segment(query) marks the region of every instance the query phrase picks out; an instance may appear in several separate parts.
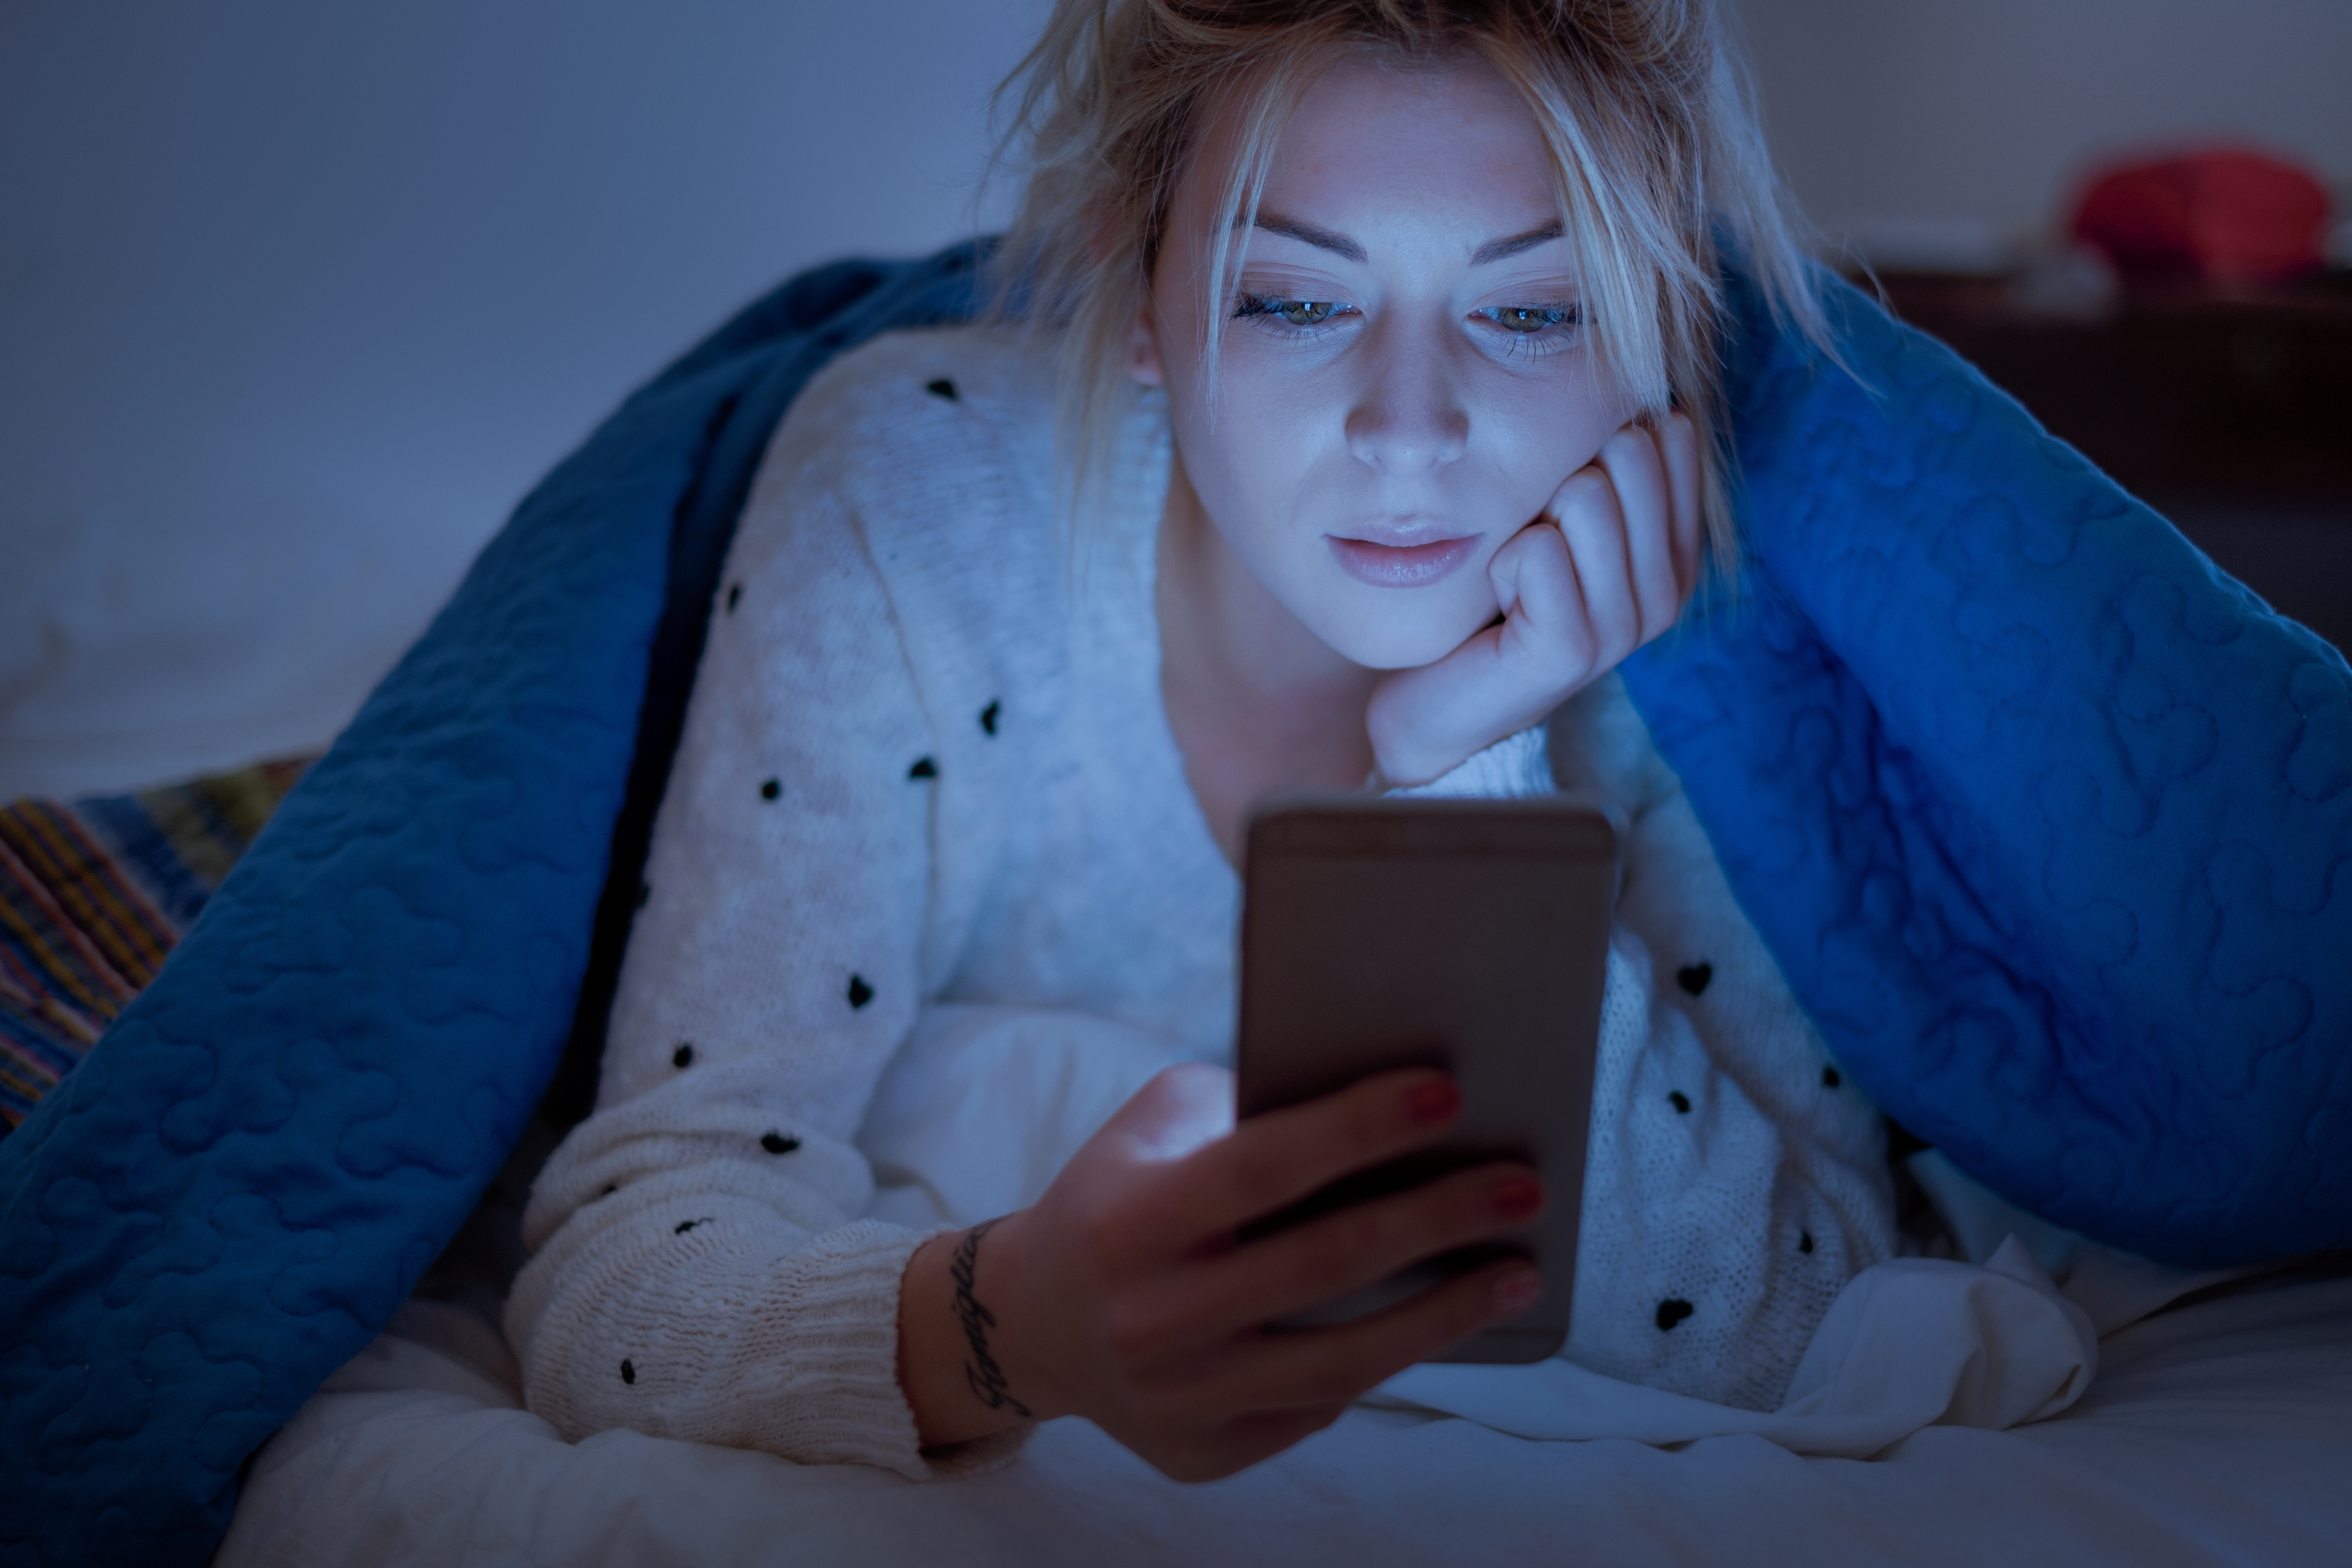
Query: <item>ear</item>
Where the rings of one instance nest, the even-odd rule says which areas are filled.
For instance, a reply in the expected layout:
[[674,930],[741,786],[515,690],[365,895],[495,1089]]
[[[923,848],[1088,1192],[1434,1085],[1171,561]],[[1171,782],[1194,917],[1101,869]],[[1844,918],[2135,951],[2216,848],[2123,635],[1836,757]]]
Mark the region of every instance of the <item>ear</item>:
[[1129,342],[1129,374],[1138,384],[1150,386],[1164,385],[1165,377],[1149,297],[1139,302]]

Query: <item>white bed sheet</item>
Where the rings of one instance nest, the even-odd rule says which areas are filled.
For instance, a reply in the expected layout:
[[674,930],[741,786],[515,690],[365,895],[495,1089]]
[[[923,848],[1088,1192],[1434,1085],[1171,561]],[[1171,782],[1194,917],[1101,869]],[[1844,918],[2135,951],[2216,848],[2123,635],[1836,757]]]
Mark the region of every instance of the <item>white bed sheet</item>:
[[[520,1406],[516,1364],[495,1323],[520,1254],[519,1213],[552,1132],[528,1139],[420,1294],[258,1454],[220,1565],[519,1563],[562,1568],[667,1563],[2352,1563],[2352,1280],[2242,1283],[2237,1294],[2147,1315],[2219,1279],[2117,1255],[2016,1211],[1929,1154],[1912,1163],[1968,1261],[1903,1258],[1864,1272],[1832,1306],[1780,1412],[1742,1412],[1612,1381],[1573,1366],[1411,1368],[1332,1430],[1245,1474],[1203,1488],[1171,1484],[1083,1421],[1050,1423],[1006,1471],[919,1486],[862,1467],[817,1467],[615,1431],[572,1446]],[[1076,1147],[1171,1055],[1147,1036],[1095,1019],[971,1005],[934,1009],[885,1079],[859,1140],[884,1181],[873,1212],[906,1224],[962,1224],[1032,1202]]]
[[916,1485],[860,1467],[801,1467],[765,1456],[613,1432],[572,1446],[518,1406],[503,1347],[483,1321],[454,1307],[412,1306],[386,1336],[343,1371],[257,1457],[218,1566],[509,1563],[562,1568],[653,1563],[1322,1564],[1602,1563],[1616,1564],[1808,1563],[2324,1564],[2352,1559],[2352,1279],[2263,1286],[2145,1320],[2103,1341],[2100,1374],[2088,1394],[2057,1417],[2004,1431],[1931,1426],[1870,1460],[1801,1457],[1757,1436],[1718,1436],[1668,1449],[1623,1440],[1528,1441],[1465,1420],[1370,1408],[1244,1475],[1202,1487],[1170,1483],[1084,1421],[1050,1423],[1008,1469],[962,1480]]

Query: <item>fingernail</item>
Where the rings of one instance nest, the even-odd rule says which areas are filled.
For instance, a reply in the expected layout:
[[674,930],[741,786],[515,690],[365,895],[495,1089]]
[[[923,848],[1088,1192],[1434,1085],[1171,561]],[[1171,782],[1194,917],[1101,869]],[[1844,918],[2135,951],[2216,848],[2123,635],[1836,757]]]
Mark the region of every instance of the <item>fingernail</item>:
[[1514,1176],[1506,1178],[1496,1184],[1489,1196],[1495,1212],[1501,1218],[1517,1220],[1531,1216],[1540,1208],[1543,1199],[1542,1189],[1538,1183],[1528,1178]]
[[1535,1304],[1541,1295],[1541,1282],[1538,1274],[1531,1269],[1517,1271],[1504,1277],[1495,1284],[1493,1294],[1494,1303],[1500,1311],[1514,1313],[1523,1311]]
[[1460,1092],[1451,1079],[1441,1079],[1419,1085],[1409,1092],[1407,1102],[1408,1114],[1419,1125],[1436,1125],[1450,1121],[1458,1111],[1460,1105]]

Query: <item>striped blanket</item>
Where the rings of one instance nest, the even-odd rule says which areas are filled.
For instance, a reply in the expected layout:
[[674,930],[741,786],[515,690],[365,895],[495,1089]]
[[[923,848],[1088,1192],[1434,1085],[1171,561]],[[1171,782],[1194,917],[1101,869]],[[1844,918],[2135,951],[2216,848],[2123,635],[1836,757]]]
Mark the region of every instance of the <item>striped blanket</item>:
[[166,956],[310,764],[298,761],[262,764],[181,784],[124,795],[63,802],[35,797],[0,806],[0,1137],[15,1128],[94,1044],[123,1006],[155,976]]

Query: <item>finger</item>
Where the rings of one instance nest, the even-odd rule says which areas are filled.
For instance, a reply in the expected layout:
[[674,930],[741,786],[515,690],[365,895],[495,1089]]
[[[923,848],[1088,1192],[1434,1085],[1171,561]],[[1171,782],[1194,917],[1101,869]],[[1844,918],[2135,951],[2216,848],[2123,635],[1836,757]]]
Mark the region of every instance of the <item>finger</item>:
[[1498,639],[1499,652],[1531,658],[1558,679],[1574,682],[1589,670],[1598,651],[1564,537],[1556,524],[1540,521],[1524,530],[1497,554],[1495,572],[1499,597],[1507,578],[1509,616]]
[[1255,1328],[1388,1279],[1416,1263],[1473,1243],[1489,1240],[1523,1227],[1542,1211],[1543,1189],[1534,1172],[1521,1163],[1497,1163],[1447,1174],[1405,1192],[1361,1203],[1246,1244],[1197,1268],[1162,1300],[1171,1319],[1179,1313],[1191,1330],[1229,1333]]
[[1701,563],[1703,529],[1701,477],[1696,427],[1687,416],[1678,412],[1670,414],[1660,429],[1671,500],[1670,522],[1678,591],[1678,602],[1685,602],[1696,587]]
[[1517,595],[1517,566],[1530,535],[1537,530],[1553,526],[1545,516],[1539,515],[1504,543],[1488,564],[1490,585],[1495,593],[1501,616],[1507,618],[1516,610]]
[[1448,1076],[1432,1068],[1411,1068],[1374,1075],[1327,1097],[1250,1118],[1226,1137],[1203,1146],[1170,1171],[1138,1204],[1138,1224],[1157,1226],[1183,1250],[1285,1207],[1341,1176],[1431,1142],[1444,1131],[1459,1113],[1460,1095]]
[[1631,595],[1637,617],[1635,647],[1650,639],[1673,623],[1681,605],[1671,534],[1672,495],[1668,476],[1657,437],[1643,425],[1627,425],[1610,437],[1595,459],[1609,476],[1621,509],[1629,566]]
[[1539,1300],[1539,1277],[1524,1258],[1499,1258],[1364,1319],[1331,1328],[1266,1333],[1243,1342],[1200,1383],[1199,1394],[1204,1406],[1229,1400],[1231,1407],[1262,1413],[1312,1409],[1350,1401],[1413,1363],[1430,1359],[1490,1324],[1521,1314]]
[[1570,476],[1555,498],[1556,517],[1571,560],[1584,609],[1602,660],[1612,665],[1638,646],[1640,617],[1633,597],[1624,521],[1615,489],[1607,472],[1595,463]]
[[1576,563],[1569,555],[1569,542],[1555,524],[1545,524],[1512,563],[1512,586],[1520,610],[1503,625],[1500,652],[1522,659],[1553,678],[1545,686],[1545,713],[1587,679],[1600,656],[1600,644],[1585,608],[1585,595],[1576,580]]

